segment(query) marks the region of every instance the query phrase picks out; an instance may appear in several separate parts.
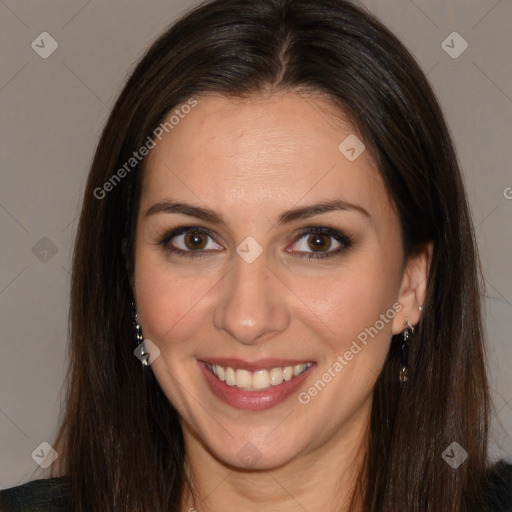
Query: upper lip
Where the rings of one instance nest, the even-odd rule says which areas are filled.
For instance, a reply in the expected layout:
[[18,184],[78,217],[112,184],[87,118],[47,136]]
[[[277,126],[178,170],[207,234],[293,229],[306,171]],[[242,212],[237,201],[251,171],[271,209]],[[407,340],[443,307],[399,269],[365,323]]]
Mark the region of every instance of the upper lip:
[[301,364],[314,363],[314,361],[306,359],[297,359],[267,358],[250,361],[246,361],[236,358],[206,358],[200,360],[204,362],[217,365],[224,367],[230,367],[234,369],[243,369],[249,371],[255,371],[263,369],[271,369],[277,367],[295,366]]

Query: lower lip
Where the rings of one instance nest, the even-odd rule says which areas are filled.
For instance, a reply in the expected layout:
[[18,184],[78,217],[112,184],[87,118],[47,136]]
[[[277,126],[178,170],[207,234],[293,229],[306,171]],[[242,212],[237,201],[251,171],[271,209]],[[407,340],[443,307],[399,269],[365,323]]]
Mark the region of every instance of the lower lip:
[[212,392],[219,398],[231,406],[239,409],[252,410],[262,410],[269,409],[280,404],[294,394],[312,371],[316,365],[314,364],[305,370],[302,374],[280,384],[261,391],[245,391],[234,386],[229,386],[225,382],[221,381],[211,372],[203,361],[197,361],[200,367]]

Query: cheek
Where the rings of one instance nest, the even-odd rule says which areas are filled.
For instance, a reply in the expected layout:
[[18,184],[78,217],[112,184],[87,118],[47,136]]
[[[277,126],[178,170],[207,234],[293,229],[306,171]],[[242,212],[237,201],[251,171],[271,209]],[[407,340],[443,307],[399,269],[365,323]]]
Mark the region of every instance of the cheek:
[[167,344],[168,340],[186,340],[196,332],[201,324],[205,321],[208,291],[212,285],[211,276],[202,276],[196,275],[184,276],[172,269],[171,265],[147,251],[141,250],[136,269],[135,280],[135,286],[137,298],[137,308],[144,335],[162,347]]
[[[359,253],[336,271],[330,273],[330,278],[318,281],[318,286],[299,281],[297,295],[305,297],[304,301],[309,307],[307,319],[303,319],[302,323],[318,326],[314,329],[321,352],[318,375],[321,381],[317,387],[306,391],[306,399],[314,397],[326,382],[332,382],[315,407],[326,408],[325,414],[331,414],[327,411],[334,401],[339,408],[337,415],[346,416],[371,393],[388,353],[394,319],[401,306],[396,302],[400,283],[400,266],[394,260],[383,257],[382,251],[365,251]],[[340,402],[340,393],[344,393],[347,388],[351,390],[350,396]]]
[[[359,333],[372,326],[388,311],[388,318],[395,311],[391,308],[397,299],[400,281],[400,270],[396,264],[394,268],[389,265],[376,253],[372,254],[366,253],[363,258],[355,258],[350,262],[336,270],[330,272],[323,277],[315,279],[298,279],[293,287],[296,295],[302,299],[311,318],[316,317],[320,322],[326,335],[340,343],[346,343],[357,337]],[[386,322],[383,328],[379,322],[384,337],[391,335],[391,322]]]

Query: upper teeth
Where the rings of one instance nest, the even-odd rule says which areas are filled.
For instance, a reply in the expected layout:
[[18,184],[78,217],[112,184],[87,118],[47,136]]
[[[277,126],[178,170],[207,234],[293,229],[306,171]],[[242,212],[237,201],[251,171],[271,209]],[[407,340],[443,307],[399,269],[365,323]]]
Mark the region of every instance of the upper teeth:
[[208,363],[205,364],[219,380],[224,381],[230,386],[235,386],[249,391],[266,389],[270,386],[276,386],[280,384],[284,381],[288,381],[304,372],[309,367],[314,363],[310,363],[299,364],[294,366],[280,367],[273,368],[269,371],[264,369],[252,372],[242,369],[234,369],[230,367],[223,367],[219,365]]

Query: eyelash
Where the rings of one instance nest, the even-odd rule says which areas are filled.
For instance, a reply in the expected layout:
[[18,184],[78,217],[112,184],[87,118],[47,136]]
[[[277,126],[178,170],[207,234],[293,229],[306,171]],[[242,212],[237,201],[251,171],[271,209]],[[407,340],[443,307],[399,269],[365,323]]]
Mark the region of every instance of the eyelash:
[[[313,226],[315,227],[306,228],[299,232],[295,239],[294,244],[301,240],[307,235],[321,234],[331,237],[343,245],[334,251],[328,252],[313,252],[309,253],[297,252],[298,257],[305,258],[309,260],[335,256],[341,253],[347,249],[352,245],[352,238],[337,229],[325,226]],[[186,251],[167,245],[171,240],[177,236],[191,232],[197,232],[215,239],[214,233],[207,228],[192,226],[184,226],[169,231],[163,234],[158,240],[157,245],[164,246],[165,250],[170,254],[175,254],[182,257],[199,258],[205,257],[205,253],[198,251]]]

